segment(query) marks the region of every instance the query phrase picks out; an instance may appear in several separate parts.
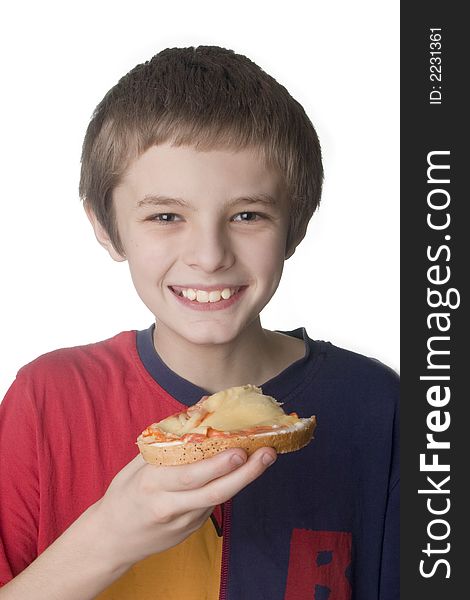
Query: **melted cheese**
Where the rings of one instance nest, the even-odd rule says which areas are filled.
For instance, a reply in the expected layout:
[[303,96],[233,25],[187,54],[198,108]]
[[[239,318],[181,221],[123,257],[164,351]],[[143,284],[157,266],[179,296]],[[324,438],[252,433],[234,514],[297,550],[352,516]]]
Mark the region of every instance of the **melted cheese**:
[[231,432],[261,426],[288,426],[299,420],[296,415],[286,415],[277,401],[270,397],[262,394],[261,388],[251,385],[245,385],[224,390],[202,399],[185,413],[171,416],[158,423],[158,427],[163,431],[181,436],[187,433],[205,433],[208,427],[221,431]]
[[[306,426],[306,422],[311,419],[298,419],[292,424],[288,426],[283,425],[283,426],[279,428],[275,428],[271,431],[265,431],[258,433],[254,433],[250,434],[250,437],[259,437],[266,436],[279,435],[283,434],[290,433],[303,428]],[[150,445],[158,447],[163,447],[183,445],[186,442],[177,440],[176,441],[160,442],[152,442]],[[287,416],[291,419],[295,419],[295,417]]]

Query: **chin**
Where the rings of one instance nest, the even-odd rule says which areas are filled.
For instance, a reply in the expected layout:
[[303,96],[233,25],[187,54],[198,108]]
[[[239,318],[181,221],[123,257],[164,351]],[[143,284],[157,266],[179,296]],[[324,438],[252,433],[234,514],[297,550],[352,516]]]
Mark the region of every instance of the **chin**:
[[198,345],[219,345],[228,343],[234,340],[237,336],[235,333],[231,335],[227,333],[212,331],[201,332],[199,334],[196,332],[192,332],[191,335],[186,335],[184,336],[187,340],[193,344]]
[[176,332],[190,343],[197,345],[218,345],[230,343],[238,338],[242,333],[242,329],[233,326],[229,327],[214,323],[206,323],[194,324],[193,322],[188,330]]

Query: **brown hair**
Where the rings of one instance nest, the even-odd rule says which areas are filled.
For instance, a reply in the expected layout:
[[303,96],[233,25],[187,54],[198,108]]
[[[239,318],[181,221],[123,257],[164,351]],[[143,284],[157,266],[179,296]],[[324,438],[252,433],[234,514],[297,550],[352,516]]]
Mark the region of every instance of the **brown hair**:
[[314,128],[301,105],[291,97],[286,89],[249,59],[230,50],[214,46],[164,49],[149,61],[135,67],[110,90],[95,109],[84,139],[79,195],[91,209],[107,232],[116,250],[124,254],[116,225],[112,199],[112,194],[130,163],[152,146],[169,141],[175,146],[190,145],[202,150],[224,147],[237,149],[252,147],[259,149],[267,162],[276,166],[284,178],[292,206],[286,250],[294,248],[303,238],[308,223],[320,200],[323,172],[319,142]]

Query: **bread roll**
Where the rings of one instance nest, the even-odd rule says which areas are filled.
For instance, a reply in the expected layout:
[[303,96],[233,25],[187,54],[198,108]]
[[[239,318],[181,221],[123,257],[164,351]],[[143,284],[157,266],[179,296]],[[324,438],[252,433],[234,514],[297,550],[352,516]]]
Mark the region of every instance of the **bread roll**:
[[272,447],[279,453],[285,453],[297,450],[308,444],[312,439],[316,424],[315,415],[308,418],[299,418],[296,413],[286,414],[275,399],[262,394],[261,388],[251,385],[246,385],[227,389],[210,396],[205,396],[197,403],[185,411],[178,413],[148,427],[137,439],[139,450],[146,461],[155,465],[173,465],[186,464],[209,457],[229,448],[243,448],[249,455],[261,447]]

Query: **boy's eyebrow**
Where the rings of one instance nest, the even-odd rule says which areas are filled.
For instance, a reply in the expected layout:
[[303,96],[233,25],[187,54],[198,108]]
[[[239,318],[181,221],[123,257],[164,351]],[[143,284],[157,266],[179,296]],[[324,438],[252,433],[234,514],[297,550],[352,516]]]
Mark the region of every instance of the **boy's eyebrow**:
[[150,194],[152,195],[147,195],[141,200],[137,204],[138,207],[153,206],[166,206],[177,205],[187,207],[188,205],[183,199],[179,198],[174,198],[166,196],[158,195],[154,195]]
[[[192,208],[190,204],[181,198],[176,198],[160,195],[151,194],[146,196],[138,202],[137,207],[139,208],[147,206],[151,206],[155,207],[162,206],[179,206],[187,208]],[[228,208],[241,202],[248,203],[248,204],[259,203],[263,204],[269,207],[274,207],[278,206],[278,201],[270,195],[266,193],[256,193],[258,194],[245,195],[231,199],[225,203],[225,208]]]
[[232,199],[226,203],[226,206],[229,207],[241,202],[251,204],[257,203],[266,205],[268,207],[274,207],[278,206],[278,202],[276,198],[266,193],[259,193],[257,194],[249,195],[237,197]]

